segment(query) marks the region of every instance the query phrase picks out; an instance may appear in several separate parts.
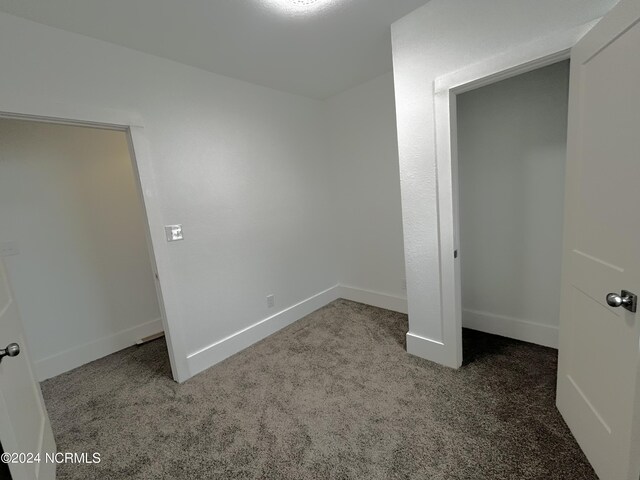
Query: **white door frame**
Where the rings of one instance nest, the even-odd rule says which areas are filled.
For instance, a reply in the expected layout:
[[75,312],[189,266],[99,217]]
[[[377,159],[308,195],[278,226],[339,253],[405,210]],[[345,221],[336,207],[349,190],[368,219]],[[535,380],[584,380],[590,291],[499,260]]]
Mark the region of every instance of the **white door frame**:
[[150,259],[153,271],[157,275],[155,285],[166,339],[173,379],[181,383],[190,377],[185,346],[178,323],[179,316],[178,299],[176,295],[169,262],[169,254],[164,233],[164,223],[162,218],[159,191],[155,181],[151,155],[142,120],[138,114],[108,109],[99,109],[82,105],[72,105],[55,103],[43,98],[39,99],[14,97],[0,101],[0,118],[3,118],[97,128],[124,132],[127,136],[136,186],[146,219],[145,228]]
[[529,43],[456,71],[438,77],[434,82],[436,145],[436,155],[438,214],[438,234],[440,249],[440,274],[443,338],[444,345],[454,345],[458,368],[462,364],[462,311],[460,262],[456,259],[455,252],[459,250],[458,169],[456,99],[459,94],[555,63],[570,58],[570,51],[580,38],[594,26],[598,20],[596,20],[569,30]]

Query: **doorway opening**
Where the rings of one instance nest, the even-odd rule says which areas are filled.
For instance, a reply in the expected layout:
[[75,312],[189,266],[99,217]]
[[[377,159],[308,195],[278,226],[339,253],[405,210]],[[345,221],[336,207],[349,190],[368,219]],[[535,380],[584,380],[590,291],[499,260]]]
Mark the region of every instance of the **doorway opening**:
[[[461,309],[462,327],[554,348],[558,348],[564,200],[569,78],[569,60],[564,60],[458,94],[455,101],[457,128],[455,133],[457,206]],[[464,363],[490,352],[492,344],[476,333],[464,331]],[[509,345],[498,341],[495,345]]]
[[[157,269],[130,136],[125,129],[55,122],[42,119],[0,117],[0,231],[0,249],[20,312],[37,379],[41,381],[58,375],[160,334],[164,329],[164,307],[157,280]],[[167,355],[167,375],[172,375]]]

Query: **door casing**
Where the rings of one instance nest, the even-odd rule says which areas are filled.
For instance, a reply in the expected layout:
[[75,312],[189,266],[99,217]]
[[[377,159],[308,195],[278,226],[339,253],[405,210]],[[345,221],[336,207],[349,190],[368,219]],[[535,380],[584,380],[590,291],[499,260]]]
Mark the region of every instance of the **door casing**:
[[438,233],[440,249],[440,273],[443,344],[443,363],[454,368],[460,367],[463,361],[462,342],[462,303],[460,261],[455,252],[459,250],[459,209],[456,99],[459,94],[565,60],[570,58],[570,51],[580,38],[596,24],[597,20],[519,47],[512,50],[453,72],[438,77],[434,83],[435,109],[437,188],[438,210]]
[[136,188],[145,214],[145,232],[151,265],[155,276],[155,286],[167,344],[173,379],[179,382],[187,380],[190,376],[186,359],[186,350],[176,322],[178,301],[174,293],[171,271],[169,267],[168,253],[164,236],[164,229],[159,200],[159,192],[154,180],[151,157],[141,118],[137,115],[114,110],[86,109],[84,107],[55,104],[46,104],[18,101],[11,105],[0,105],[0,118],[78,126],[125,132],[127,137]]

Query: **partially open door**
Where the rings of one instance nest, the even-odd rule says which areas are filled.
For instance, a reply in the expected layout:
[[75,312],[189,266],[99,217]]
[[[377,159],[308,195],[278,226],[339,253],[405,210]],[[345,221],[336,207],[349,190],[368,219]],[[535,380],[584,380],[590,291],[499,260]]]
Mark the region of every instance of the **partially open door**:
[[9,455],[9,467],[13,480],[55,480],[55,463],[47,460],[47,454],[55,453],[55,443],[49,419],[45,407],[39,384],[35,379],[19,315],[9,287],[5,266],[0,257],[0,349],[0,439],[5,455]]
[[566,202],[557,405],[566,421],[601,480],[638,480],[640,472],[640,319],[636,310],[635,295],[640,292],[640,0],[623,0],[572,49],[570,87]]

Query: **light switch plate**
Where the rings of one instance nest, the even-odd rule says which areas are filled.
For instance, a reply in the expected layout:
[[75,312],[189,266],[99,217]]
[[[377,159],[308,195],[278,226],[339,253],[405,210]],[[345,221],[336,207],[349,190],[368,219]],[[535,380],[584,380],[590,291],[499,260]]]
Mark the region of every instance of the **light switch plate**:
[[10,241],[6,242],[0,242],[0,256],[5,257],[9,256],[18,255],[20,252],[17,242]]
[[167,241],[170,242],[179,241],[184,239],[182,225],[178,224],[179,225],[169,225],[165,226],[165,230]]

